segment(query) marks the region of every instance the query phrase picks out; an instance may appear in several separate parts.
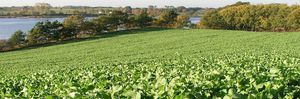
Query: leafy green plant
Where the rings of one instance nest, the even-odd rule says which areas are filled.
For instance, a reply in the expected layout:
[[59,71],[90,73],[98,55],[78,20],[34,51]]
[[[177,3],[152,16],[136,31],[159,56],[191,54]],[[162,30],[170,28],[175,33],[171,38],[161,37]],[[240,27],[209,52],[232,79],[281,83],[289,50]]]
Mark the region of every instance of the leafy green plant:
[[105,99],[134,98],[162,98],[177,99],[190,98],[194,99],[211,98],[247,98],[251,99],[262,98],[298,98],[300,93],[300,70],[299,66],[300,62],[298,45],[299,33],[263,33],[235,31],[213,30],[158,30],[154,31],[144,30],[139,30],[135,31],[123,32],[119,34],[129,34],[127,35],[106,35],[111,38],[100,37],[95,39],[79,42],[75,42],[54,46],[3,53],[0,53],[0,98],[7,98],[101,98]]

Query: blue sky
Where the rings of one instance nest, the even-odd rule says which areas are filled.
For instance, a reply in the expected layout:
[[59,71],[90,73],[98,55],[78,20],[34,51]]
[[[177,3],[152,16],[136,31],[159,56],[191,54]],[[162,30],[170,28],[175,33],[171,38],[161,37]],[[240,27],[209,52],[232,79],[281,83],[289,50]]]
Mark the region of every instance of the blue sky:
[[0,6],[18,6],[33,5],[37,2],[44,2],[49,3],[54,6],[77,5],[76,6],[80,5],[85,6],[107,6],[120,7],[130,5],[128,6],[139,7],[146,7],[149,5],[156,5],[160,7],[164,7],[166,5],[179,6],[181,5],[189,7],[219,7],[234,3],[238,1],[248,1],[254,4],[267,3],[279,3],[296,4],[300,4],[300,0],[0,0]]

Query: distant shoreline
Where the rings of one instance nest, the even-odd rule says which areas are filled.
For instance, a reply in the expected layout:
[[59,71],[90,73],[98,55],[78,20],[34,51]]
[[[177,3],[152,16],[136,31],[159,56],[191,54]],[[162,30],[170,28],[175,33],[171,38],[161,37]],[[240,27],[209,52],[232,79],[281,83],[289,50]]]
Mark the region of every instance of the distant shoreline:
[[[0,16],[0,18],[62,18],[67,17],[72,15],[74,14],[66,14],[64,15],[49,15],[35,16]],[[95,17],[100,16],[102,15],[82,15],[85,17]]]
[[[67,14],[63,15],[51,15],[37,16],[0,16],[0,18],[64,18],[72,15],[74,14]],[[85,17],[97,17],[102,15],[82,15]],[[192,17],[203,17],[201,16],[189,16]]]

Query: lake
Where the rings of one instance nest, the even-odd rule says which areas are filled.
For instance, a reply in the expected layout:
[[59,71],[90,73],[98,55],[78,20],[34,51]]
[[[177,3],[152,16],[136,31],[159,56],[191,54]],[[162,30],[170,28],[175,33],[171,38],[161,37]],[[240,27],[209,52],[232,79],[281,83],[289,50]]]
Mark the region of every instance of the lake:
[[191,17],[190,19],[191,23],[196,24],[200,22],[201,18],[199,17]]
[[53,21],[57,20],[59,21],[63,21],[63,18],[0,18],[0,39],[6,39],[10,37],[14,32],[18,30],[22,30],[23,32],[27,32],[31,29],[32,29],[34,25],[38,22],[49,20],[49,21]]
[[[50,21],[54,21],[56,20],[62,22],[64,18],[0,18],[0,39],[8,39],[15,31],[20,30],[27,33],[30,29],[32,29],[34,25],[38,22],[49,20]],[[193,23],[198,23],[200,21],[200,17],[191,17],[190,20]]]

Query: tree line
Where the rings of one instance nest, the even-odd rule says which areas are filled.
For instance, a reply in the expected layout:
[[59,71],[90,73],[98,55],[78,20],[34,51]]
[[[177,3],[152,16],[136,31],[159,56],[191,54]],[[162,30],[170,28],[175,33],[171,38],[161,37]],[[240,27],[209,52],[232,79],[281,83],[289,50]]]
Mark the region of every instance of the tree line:
[[257,31],[271,31],[275,32],[294,31],[299,31],[300,29],[300,6],[296,5],[290,6],[286,4],[265,4],[253,5],[248,2],[238,2],[235,4],[224,7],[207,11],[203,16],[200,23],[197,25],[201,28],[223,29],[232,30],[236,30]]
[[90,20],[87,20],[84,16],[80,15],[73,15],[65,18],[63,22],[53,21],[54,22],[48,21],[40,22],[36,23],[34,27],[27,33],[19,30],[14,33],[8,40],[0,40],[0,51],[7,51],[20,48],[29,46],[40,45],[48,43],[59,42],[72,39],[92,37],[98,34],[107,33],[115,31],[135,29],[150,27],[176,28],[182,28],[187,27],[191,24],[187,15],[179,14],[174,10],[170,9],[166,10],[165,9],[159,17],[151,17],[148,13],[147,9],[145,9],[138,14],[134,15],[130,14],[125,11],[116,10],[107,15],[97,17]]
[[54,7],[47,3],[37,3],[33,6],[29,6],[13,7],[0,7],[0,17],[27,17],[25,16],[34,17],[47,17],[64,16],[73,15],[78,14],[76,15],[95,16],[99,15],[108,14],[114,10],[118,10],[125,11],[131,14],[137,14],[144,10],[145,9],[147,9],[149,15],[152,16],[159,16],[162,12],[163,10],[173,8],[171,9],[176,9],[177,12],[181,14],[185,14],[189,16],[198,16],[202,15],[205,9],[206,8],[201,8],[195,7],[193,8],[189,7],[189,8],[182,6],[177,7],[171,6],[166,6],[166,8],[159,8],[155,6],[151,6],[151,5],[147,8],[132,8],[131,6],[119,7],[99,7],[79,6],[70,6],[58,7]]

